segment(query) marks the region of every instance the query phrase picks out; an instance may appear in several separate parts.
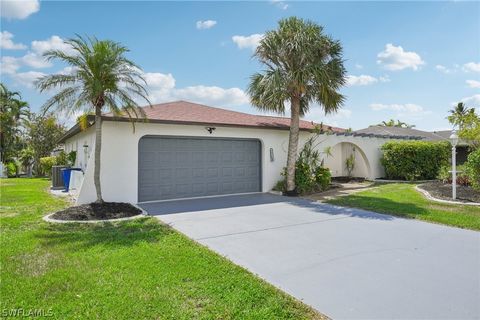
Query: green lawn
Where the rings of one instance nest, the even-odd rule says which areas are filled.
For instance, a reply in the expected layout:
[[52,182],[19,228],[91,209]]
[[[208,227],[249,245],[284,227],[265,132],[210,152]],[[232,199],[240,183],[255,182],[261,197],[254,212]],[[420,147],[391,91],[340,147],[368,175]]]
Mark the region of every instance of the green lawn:
[[27,312],[36,309],[60,319],[240,319],[324,319],[320,314],[220,256],[197,244],[153,218],[144,218],[134,221],[93,225],[81,224],[48,224],[40,219],[45,214],[63,208],[67,205],[62,199],[54,198],[46,192],[49,182],[41,179],[1,179],[1,221],[0,319],[10,310],[20,308]]
[[463,205],[447,204],[432,201],[425,199],[423,195],[414,189],[416,185],[400,183],[402,184],[386,184],[377,186],[373,189],[361,192],[327,201],[328,203],[343,206],[360,208],[382,213],[398,216],[428,221],[447,225],[476,230],[480,230],[480,207]]

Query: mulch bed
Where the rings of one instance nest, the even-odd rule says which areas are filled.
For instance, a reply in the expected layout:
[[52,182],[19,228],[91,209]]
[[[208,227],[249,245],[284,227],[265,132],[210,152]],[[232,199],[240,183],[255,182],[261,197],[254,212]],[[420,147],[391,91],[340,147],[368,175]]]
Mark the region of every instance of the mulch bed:
[[93,203],[70,207],[64,210],[56,212],[51,216],[53,219],[70,221],[75,220],[87,221],[90,220],[103,220],[125,218],[135,216],[141,214],[141,210],[128,203],[110,202],[105,202],[101,203]]
[[363,182],[367,179],[363,178],[356,177],[338,176],[340,177],[332,177],[332,182],[342,183],[357,182]]
[[[448,200],[452,201],[452,188],[451,184],[447,184],[440,181],[430,182],[422,184],[418,187],[429,192],[433,197],[444,200]],[[465,202],[473,202],[480,203],[480,192],[473,190],[470,186],[465,186],[457,185],[457,197],[456,201]]]

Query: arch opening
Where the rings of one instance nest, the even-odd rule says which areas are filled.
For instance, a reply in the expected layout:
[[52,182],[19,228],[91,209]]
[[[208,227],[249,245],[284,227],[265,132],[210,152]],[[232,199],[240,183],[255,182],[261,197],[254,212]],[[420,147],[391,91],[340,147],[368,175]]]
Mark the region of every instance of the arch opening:
[[[356,178],[364,178],[369,179],[371,176],[371,168],[370,163],[364,151],[356,144],[349,142],[340,142],[330,148],[330,154],[324,154],[323,160],[326,167],[330,169],[333,177],[346,177],[348,176]],[[348,159],[353,159],[348,162],[353,162],[353,168],[346,165]]]

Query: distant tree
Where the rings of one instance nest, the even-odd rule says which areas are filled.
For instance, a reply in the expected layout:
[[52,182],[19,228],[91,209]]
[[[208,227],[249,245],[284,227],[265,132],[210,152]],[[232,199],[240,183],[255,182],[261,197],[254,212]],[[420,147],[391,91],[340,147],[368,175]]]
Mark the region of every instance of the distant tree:
[[391,119],[387,121],[383,121],[379,124],[377,125],[381,126],[392,127],[406,128],[410,129],[415,127],[415,125],[408,124],[399,120],[398,120]]
[[30,111],[28,103],[22,100],[20,93],[10,91],[5,85],[0,83],[0,153],[1,161],[5,163],[10,161],[17,157],[19,152],[24,145],[23,140],[23,135],[25,126],[28,122]]
[[39,79],[36,84],[41,92],[53,89],[60,89],[60,91],[48,100],[43,106],[44,112],[55,106],[57,110],[71,113],[80,110],[94,111],[95,117],[94,181],[97,198],[97,202],[103,202],[100,179],[100,169],[102,112],[106,108],[115,115],[127,115],[132,121],[139,116],[144,117],[144,112],[136,102],[136,97],[144,100],[150,105],[145,87],[146,83],[142,76],[141,69],[131,61],[124,56],[129,50],[119,43],[108,40],[99,40],[95,38],[84,39],[79,37],[64,42],[73,49],[74,55],[58,50],[47,51],[44,55],[48,60],[59,60],[72,67],[74,71],[70,74],[55,74],[46,76]]
[[267,32],[256,49],[254,56],[264,65],[265,69],[262,73],[256,73],[252,76],[248,89],[252,104],[259,109],[283,114],[288,110],[286,106],[290,105],[290,129],[287,159],[286,186],[287,192],[292,193],[295,189],[295,167],[297,156],[300,117],[308,111],[311,104],[315,102],[327,113],[334,113],[343,105],[344,97],[338,90],[346,83],[346,71],[343,64],[342,47],[339,41],[334,40],[324,33],[323,27],[315,23],[295,17],[290,17],[279,21],[278,29]]
[[29,146],[26,148],[21,150],[19,156],[19,160],[24,169],[24,170],[28,177],[32,177],[32,166],[34,162],[34,150]]
[[33,156],[35,172],[39,173],[40,158],[48,156],[55,150],[59,140],[65,132],[65,128],[63,125],[59,124],[55,116],[51,114],[43,115],[37,115],[33,114],[27,130],[27,139],[29,147],[33,150]]
[[474,111],[476,110],[472,108],[464,115],[461,121],[461,126],[459,132],[459,137],[468,142],[472,147],[476,149],[480,147],[480,116]]
[[475,112],[474,108],[467,108],[463,102],[459,102],[454,109],[450,110],[449,111],[450,115],[447,118],[451,124],[457,127],[461,131],[465,124],[465,122],[471,120]]

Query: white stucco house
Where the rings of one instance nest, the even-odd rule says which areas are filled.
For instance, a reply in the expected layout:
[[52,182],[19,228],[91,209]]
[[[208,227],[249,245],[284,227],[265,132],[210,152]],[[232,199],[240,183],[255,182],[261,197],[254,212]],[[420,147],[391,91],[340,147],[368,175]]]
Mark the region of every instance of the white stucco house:
[[[101,181],[103,197],[107,201],[138,203],[142,202],[232,194],[270,191],[281,177],[281,173],[286,164],[290,119],[281,117],[252,115],[183,101],[177,101],[144,108],[148,120],[137,120],[134,130],[127,118],[114,118],[108,114],[103,117],[101,163]],[[371,179],[382,177],[384,172],[380,162],[381,153],[380,148],[387,140],[408,138],[349,132],[339,128],[323,126],[326,133],[319,135],[317,148],[323,155],[325,166],[331,170],[333,176],[346,176],[345,159],[353,154],[356,160],[353,176]],[[64,143],[66,152],[77,151],[76,166],[82,168],[84,172],[73,172],[70,183],[78,205],[96,200],[93,179],[94,156],[94,125],[83,131],[75,124],[59,142]],[[300,148],[312,134],[317,124],[302,119],[300,126]],[[332,152],[330,157],[324,151],[328,146]]]

